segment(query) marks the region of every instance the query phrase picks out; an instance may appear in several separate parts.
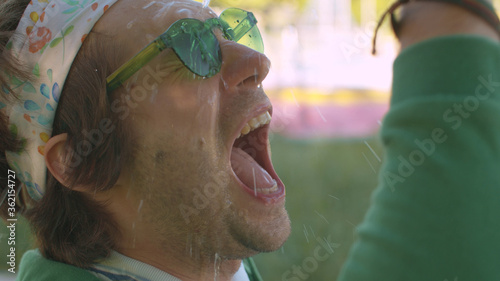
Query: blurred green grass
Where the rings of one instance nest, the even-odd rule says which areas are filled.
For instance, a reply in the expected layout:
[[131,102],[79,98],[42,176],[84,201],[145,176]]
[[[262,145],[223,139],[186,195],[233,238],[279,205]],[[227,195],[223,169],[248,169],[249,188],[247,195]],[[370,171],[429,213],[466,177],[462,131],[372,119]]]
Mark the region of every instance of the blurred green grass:
[[[292,232],[288,240],[281,249],[273,253],[261,254],[255,257],[256,263],[265,281],[290,280],[311,280],[318,281],[335,280],[355,238],[354,228],[362,219],[368,207],[371,193],[376,186],[378,169],[381,165],[376,157],[381,156],[381,146],[376,137],[362,139],[291,140],[279,135],[272,135],[271,139],[274,166],[287,188],[287,207],[292,223]],[[324,238],[331,236],[330,241],[341,245],[324,261],[318,261],[318,268],[310,273],[306,272],[300,277],[291,273],[287,278],[295,277],[299,279],[284,279],[282,275],[294,266],[302,266],[304,260],[314,255],[314,251],[320,244],[315,240],[314,236]],[[33,245],[29,229],[25,221],[21,218],[16,225],[16,248],[17,266],[23,253]],[[0,222],[0,270],[7,270],[7,243],[8,233],[6,227]],[[370,146],[374,151],[378,156],[371,152]]]
[[[382,156],[381,145],[377,137],[362,139],[334,139],[298,141],[274,135],[272,141],[273,161],[276,171],[287,187],[287,207],[292,225],[292,231],[288,240],[281,249],[273,253],[261,254],[254,258],[264,280],[268,281],[305,280],[324,281],[335,280],[347,256],[355,237],[355,226],[361,222],[369,205],[370,197],[377,183],[377,174],[381,164],[378,159]],[[302,269],[303,276],[285,272],[293,270],[293,266],[302,267],[305,260],[309,257],[313,257],[315,248],[320,245],[313,236],[325,238],[331,236],[329,241],[340,245],[326,261],[316,261],[318,265],[316,270],[310,273]],[[315,269],[309,258],[305,265],[310,269]],[[326,253],[321,249],[321,254]]]

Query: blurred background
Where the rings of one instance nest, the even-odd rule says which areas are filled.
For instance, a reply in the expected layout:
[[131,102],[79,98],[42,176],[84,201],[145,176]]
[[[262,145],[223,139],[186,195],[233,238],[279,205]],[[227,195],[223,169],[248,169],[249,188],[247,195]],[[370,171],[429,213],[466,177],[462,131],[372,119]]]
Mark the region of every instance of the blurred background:
[[[274,253],[260,254],[254,258],[265,281],[288,280],[335,280],[356,236],[355,228],[361,221],[369,205],[371,193],[377,184],[377,173],[381,165],[382,153],[377,134],[389,104],[392,63],[397,53],[397,46],[387,20],[378,35],[377,56],[371,56],[371,42],[377,21],[392,1],[368,0],[211,0],[210,5],[217,13],[228,7],[239,7],[253,12],[259,21],[258,25],[264,38],[265,52],[272,62],[272,69],[264,83],[264,88],[274,104],[271,140],[274,166],[287,188],[287,207],[292,223],[292,234],[282,248]],[[34,247],[29,228],[21,219],[16,228],[16,245],[18,261],[24,251]],[[0,224],[0,280],[13,280],[16,276],[7,272],[7,228]],[[326,260],[320,261],[314,258],[315,248],[326,246],[331,250]],[[299,267],[302,274],[293,273]]]

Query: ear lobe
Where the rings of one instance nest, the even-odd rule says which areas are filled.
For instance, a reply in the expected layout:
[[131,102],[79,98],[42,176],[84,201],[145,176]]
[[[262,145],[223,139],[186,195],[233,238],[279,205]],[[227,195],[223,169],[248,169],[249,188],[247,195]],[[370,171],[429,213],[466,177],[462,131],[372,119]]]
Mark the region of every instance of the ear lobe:
[[67,138],[67,134],[65,133],[51,137],[46,144],[44,150],[45,163],[49,171],[56,179],[58,181],[65,186],[69,186],[69,181],[67,172],[67,168],[65,164],[65,152],[64,150]]

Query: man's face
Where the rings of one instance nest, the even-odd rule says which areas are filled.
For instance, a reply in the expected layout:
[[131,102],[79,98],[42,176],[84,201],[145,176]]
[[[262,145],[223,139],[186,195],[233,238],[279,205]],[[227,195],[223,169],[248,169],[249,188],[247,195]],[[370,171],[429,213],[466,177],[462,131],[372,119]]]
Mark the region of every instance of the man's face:
[[[183,247],[193,255],[217,253],[222,257],[242,258],[258,252],[276,250],[283,244],[290,232],[290,224],[284,205],[285,193],[283,185],[272,167],[268,142],[269,125],[264,125],[273,109],[261,86],[262,81],[268,73],[270,62],[264,55],[222,37],[220,30],[214,30],[220,42],[222,57],[222,68],[218,74],[210,78],[195,77],[173,53],[171,49],[166,50],[126,82],[126,90],[113,109],[131,125],[134,137],[133,161],[123,172],[115,189],[123,194],[120,208],[127,208],[139,214],[141,223],[149,226],[165,247]],[[217,16],[214,12],[198,3],[187,1],[177,1],[121,0],[114,6],[97,27],[115,35],[128,54],[123,63],[164,31],[176,20],[184,18],[196,18],[203,21]],[[248,122],[256,129],[240,137],[241,132],[247,133]]]

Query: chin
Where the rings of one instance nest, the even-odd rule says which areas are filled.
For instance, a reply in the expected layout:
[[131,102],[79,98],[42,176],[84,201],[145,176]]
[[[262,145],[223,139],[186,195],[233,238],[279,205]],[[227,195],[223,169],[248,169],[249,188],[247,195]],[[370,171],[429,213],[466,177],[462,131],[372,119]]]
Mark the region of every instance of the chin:
[[244,248],[243,252],[248,252],[244,257],[248,257],[263,252],[272,252],[278,250],[285,243],[289,236],[291,231],[290,222],[288,215],[285,209],[283,209],[281,214],[273,219],[269,219],[265,221],[261,221],[254,223],[248,223],[248,218],[244,222],[248,224],[239,223],[238,227],[234,228],[231,234],[234,239]]

